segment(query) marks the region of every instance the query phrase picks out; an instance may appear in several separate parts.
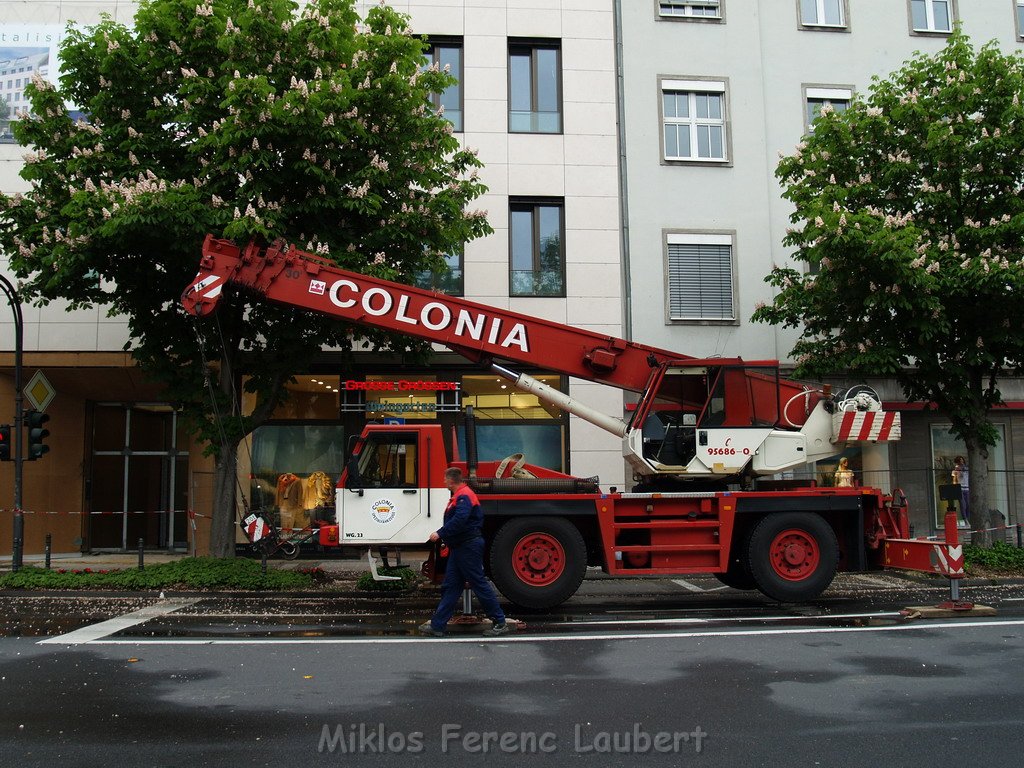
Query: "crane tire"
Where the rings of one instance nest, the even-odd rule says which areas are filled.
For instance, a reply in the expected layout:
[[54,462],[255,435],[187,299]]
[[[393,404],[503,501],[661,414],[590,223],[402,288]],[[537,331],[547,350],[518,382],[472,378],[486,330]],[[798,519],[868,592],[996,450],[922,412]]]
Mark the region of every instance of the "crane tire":
[[751,533],[748,549],[748,562],[752,576],[757,588],[768,597],[781,602],[800,602],[816,598],[832,583],[840,557],[836,533],[825,519],[814,513],[790,512],[768,515],[758,523]]
[[521,517],[508,520],[498,529],[491,542],[489,563],[491,578],[502,595],[517,606],[530,610],[545,610],[559,605],[571,597],[579,587],[586,573],[587,563],[586,547],[580,531],[567,519],[556,517]]

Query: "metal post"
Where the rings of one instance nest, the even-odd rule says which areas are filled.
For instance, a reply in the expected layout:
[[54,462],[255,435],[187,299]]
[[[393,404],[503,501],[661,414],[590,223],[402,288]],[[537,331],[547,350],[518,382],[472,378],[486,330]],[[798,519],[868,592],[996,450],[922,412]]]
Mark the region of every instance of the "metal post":
[[473,593],[471,588],[466,587],[463,592],[463,614],[467,616],[473,616],[472,599]]
[[266,547],[261,547],[261,569],[264,576],[267,574],[267,554]]
[[1016,532],[1017,548],[1021,548],[1024,547],[1024,542],[1022,542],[1022,530],[1023,526],[1018,522],[1016,526]]
[[144,538],[140,537],[138,540],[138,570],[144,570]]
[[12,572],[17,572],[23,564],[24,524],[22,501],[23,439],[22,434],[23,418],[22,368],[23,346],[23,319],[20,301],[16,289],[5,276],[0,275],[0,288],[6,296],[14,314],[15,328],[15,375],[14,379],[15,395],[14,432],[14,459],[15,467],[12,554]]
[[52,536],[52,535],[48,532],[45,536],[44,557],[44,566],[48,571],[51,567]]

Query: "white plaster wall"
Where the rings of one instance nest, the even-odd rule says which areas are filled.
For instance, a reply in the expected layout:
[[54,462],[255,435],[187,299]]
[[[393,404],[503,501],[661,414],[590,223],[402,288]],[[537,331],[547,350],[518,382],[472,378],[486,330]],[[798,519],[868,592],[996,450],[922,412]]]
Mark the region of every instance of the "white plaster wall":
[[[621,0],[623,20],[625,129],[628,170],[630,303],[633,339],[695,356],[740,356],[750,359],[787,359],[795,334],[748,321],[758,302],[770,302],[772,290],[762,281],[773,265],[788,262],[787,250],[781,246],[791,209],[773,175],[781,152],[790,153],[804,132],[803,85],[851,85],[856,91],[865,92],[873,75],[894,71],[917,50],[931,52],[943,47],[946,38],[910,35],[906,0],[849,0],[849,32],[800,30],[797,0],[724,0],[725,24],[657,20],[656,3]],[[666,317],[663,229],[724,230],[736,232],[737,325],[669,324]],[[728,125],[733,160],[728,167],[666,166],[661,163],[658,76],[712,77],[728,81]],[[1008,51],[1022,49],[1015,37],[1014,2],[959,0],[959,16],[976,46],[995,38]]]

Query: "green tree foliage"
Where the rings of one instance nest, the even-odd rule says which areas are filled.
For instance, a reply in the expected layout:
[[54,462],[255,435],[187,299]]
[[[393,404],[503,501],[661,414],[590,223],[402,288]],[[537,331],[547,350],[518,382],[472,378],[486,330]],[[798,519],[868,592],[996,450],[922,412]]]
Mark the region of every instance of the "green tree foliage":
[[[476,153],[461,147],[448,122],[430,106],[430,96],[453,82],[450,74],[427,67],[423,41],[410,35],[407,18],[382,4],[360,19],[351,0],[313,0],[301,7],[290,0],[143,0],[130,28],[106,19],[93,28],[70,30],[61,48],[63,71],[59,89],[37,78],[26,90],[33,110],[14,124],[17,140],[30,148],[22,175],[32,186],[27,194],[0,198],[0,247],[9,253],[24,295],[41,302],[62,298],[75,307],[102,305],[128,318],[133,356],[185,410],[218,459],[213,555],[229,555],[234,543],[235,461],[239,440],[268,418],[286,395],[284,383],[325,345],[350,351],[351,331],[339,322],[237,296],[220,309],[217,323],[197,324],[180,310],[179,294],[196,274],[203,237],[208,231],[240,241],[284,238],[349,268],[401,281],[427,269],[444,270],[444,255],[489,232],[484,212],[466,209],[485,189],[478,179]],[[243,370],[257,406],[246,419],[238,411],[236,385]],[[408,340],[369,333],[370,342],[397,352],[423,350]],[[221,419],[215,417],[204,388],[208,371]],[[204,369],[199,352],[200,339],[209,363]],[[68,103],[87,117],[74,120]]]
[[910,399],[935,404],[951,419],[954,433],[966,442],[972,474],[972,510],[987,510],[987,457],[998,436],[989,414],[1000,402],[1000,377],[1017,371],[1024,356],[1019,313],[1024,301],[1024,199],[1021,194],[1024,180],[1024,58],[1002,54],[993,42],[976,51],[958,30],[938,54],[916,56],[890,77],[874,80],[868,95],[840,114],[825,108],[812,133],[776,169],[787,199],[796,205],[785,241],[806,271],[779,266],[765,279],[779,290],[773,304],[758,308],[753,319],[802,329],[793,351],[800,375],[820,377],[839,371],[896,378]]

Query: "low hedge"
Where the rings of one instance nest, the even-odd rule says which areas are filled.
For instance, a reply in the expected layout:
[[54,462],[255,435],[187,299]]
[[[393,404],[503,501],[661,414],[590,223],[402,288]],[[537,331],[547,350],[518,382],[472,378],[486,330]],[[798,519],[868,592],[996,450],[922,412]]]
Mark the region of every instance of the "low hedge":
[[288,571],[271,568],[263,575],[260,561],[248,559],[224,559],[205,557],[191,558],[147,566],[142,571],[136,568],[108,570],[83,569],[79,570],[54,569],[50,570],[32,566],[20,568],[18,572],[0,574],[0,588],[29,589],[117,589],[136,590],[166,588],[267,590],[290,590],[311,587],[317,574],[314,569],[306,571]]
[[980,568],[989,571],[1024,575],[1024,549],[1013,546],[1003,541],[996,541],[991,548],[982,547],[969,544],[964,546],[965,567],[969,571]]

